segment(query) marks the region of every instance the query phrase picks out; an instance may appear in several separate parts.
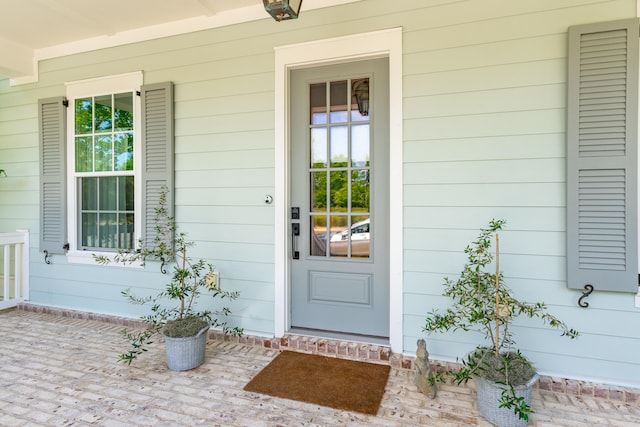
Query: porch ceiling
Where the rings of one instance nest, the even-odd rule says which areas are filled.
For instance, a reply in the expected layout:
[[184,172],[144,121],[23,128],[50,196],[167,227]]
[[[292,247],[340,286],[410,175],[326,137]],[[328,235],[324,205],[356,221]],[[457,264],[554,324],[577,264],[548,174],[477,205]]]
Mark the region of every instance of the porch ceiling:
[[[145,40],[259,19],[271,19],[263,9],[262,0],[108,0],[4,0],[0,21],[0,76],[10,77],[13,84],[37,81],[37,64],[39,60]],[[303,11],[361,0],[304,0]]]

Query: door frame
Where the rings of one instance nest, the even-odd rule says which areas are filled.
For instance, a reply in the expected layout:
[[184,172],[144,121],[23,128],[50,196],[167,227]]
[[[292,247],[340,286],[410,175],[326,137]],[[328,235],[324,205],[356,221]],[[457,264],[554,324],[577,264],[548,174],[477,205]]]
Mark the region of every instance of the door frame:
[[359,60],[385,57],[389,58],[389,132],[389,160],[390,166],[389,189],[390,193],[389,222],[390,239],[389,244],[389,339],[392,352],[401,353],[403,349],[402,337],[403,333],[403,306],[402,302],[403,288],[403,222],[402,173],[393,173],[393,171],[402,171],[403,160],[402,105],[402,28],[391,29],[276,47],[275,52],[275,133],[274,253],[275,257],[274,274],[274,335],[282,338],[290,325],[290,295],[289,218],[288,207],[290,203],[289,190],[290,169],[289,150],[290,146],[289,123],[289,88],[290,70]]

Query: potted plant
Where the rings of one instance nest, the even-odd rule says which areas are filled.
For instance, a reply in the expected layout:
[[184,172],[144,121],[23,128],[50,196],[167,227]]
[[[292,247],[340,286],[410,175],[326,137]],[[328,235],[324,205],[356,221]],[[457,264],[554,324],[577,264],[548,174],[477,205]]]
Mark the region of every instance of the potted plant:
[[134,251],[120,251],[112,257],[101,255],[94,255],[95,260],[101,264],[107,264],[113,261],[126,264],[137,263],[144,265],[147,260],[160,260],[162,264],[161,271],[166,274],[164,267],[167,262],[173,262],[173,274],[170,281],[161,292],[154,296],[140,297],[133,295],[129,288],[121,293],[133,304],[150,305],[150,314],[140,317],[148,326],[143,330],[122,330],[123,335],[130,344],[129,350],[119,356],[119,360],[129,364],[147,350],[148,345],[152,344],[154,336],[159,333],[164,334],[168,368],[179,371],[192,369],[201,365],[204,360],[207,333],[210,327],[219,328],[226,334],[238,336],[243,333],[242,328],[228,326],[227,322],[220,319],[232,313],[226,307],[217,311],[197,310],[197,302],[203,290],[210,292],[213,298],[234,300],[239,296],[238,292],[223,291],[220,287],[213,265],[201,259],[196,261],[187,255],[188,249],[194,246],[194,242],[188,241],[185,233],[178,232],[174,217],[170,216],[166,204],[168,188],[164,187],[160,194],[159,204],[155,211],[156,235],[150,244],[139,240],[139,247]]
[[[429,313],[423,330],[428,333],[463,330],[480,332],[489,343],[477,347],[463,360],[461,368],[438,373],[431,377],[432,383],[445,381],[449,378],[459,385],[475,377],[479,410],[483,416],[498,426],[526,426],[531,412],[531,390],[538,377],[531,363],[516,347],[510,324],[514,318],[521,315],[531,318],[537,318],[562,331],[562,335],[574,339],[579,333],[549,313],[544,303],[528,303],[519,301],[503,283],[503,276],[499,269],[499,237],[497,233],[505,225],[505,220],[491,220],[487,229],[482,229],[478,238],[466,248],[467,261],[457,281],[445,278],[443,295],[453,298],[453,304],[441,315],[436,309]],[[495,273],[484,271],[495,260]],[[495,259],[491,250],[494,235],[496,243]]]
[[0,169],[0,176],[6,176],[6,173],[4,169]]

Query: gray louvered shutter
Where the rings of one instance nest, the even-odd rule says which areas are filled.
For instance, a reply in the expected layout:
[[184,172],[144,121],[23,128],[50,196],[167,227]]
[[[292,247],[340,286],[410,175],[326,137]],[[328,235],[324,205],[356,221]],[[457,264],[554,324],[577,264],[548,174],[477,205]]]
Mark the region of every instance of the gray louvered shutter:
[[141,237],[146,244],[151,243],[156,236],[155,221],[155,210],[158,206],[162,187],[166,186],[169,190],[167,197],[167,207],[171,216],[173,215],[174,195],[173,181],[174,173],[174,129],[173,106],[173,86],[171,82],[141,86],[142,118],[142,202],[143,228],[141,232]]
[[596,291],[603,290],[625,292],[636,292],[638,288],[638,274],[637,173],[639,22],[637,18],[622,21],[598,23],[569,28],[567,155],[567,215],[568,287],[583,288],[585,284],[591,284]]
[[46,251],[50,253],[65,253],[64,247],[67,242],[66,193],[66,110],[66,101],[64,97],[42,99],[38,102],[39,114],[39,144],[40,166],[40,251]]

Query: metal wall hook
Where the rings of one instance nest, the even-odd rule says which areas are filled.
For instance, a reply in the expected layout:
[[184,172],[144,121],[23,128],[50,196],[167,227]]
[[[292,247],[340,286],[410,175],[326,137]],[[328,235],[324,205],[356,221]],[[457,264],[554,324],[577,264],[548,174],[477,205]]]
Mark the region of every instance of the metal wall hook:
[[44,258],[44,262],[49,265],[52,263],[50,257],[50,255],[47,250],[44,250],[45,257]]
[[594,288],[591,284],[586,284],[584,287],[585,291],[582,294],[578,301],[578,306],[582,307],[580,308],[585,308],[589,307],[589,303],[587,302],[583,302],[583,299],[587,297],[593,292]]
[[164,258],[165,257],[162,257],[160,258],[161,262],[160,270],[162,274],[166,274],[166,267],[165,269],[166,262]]

